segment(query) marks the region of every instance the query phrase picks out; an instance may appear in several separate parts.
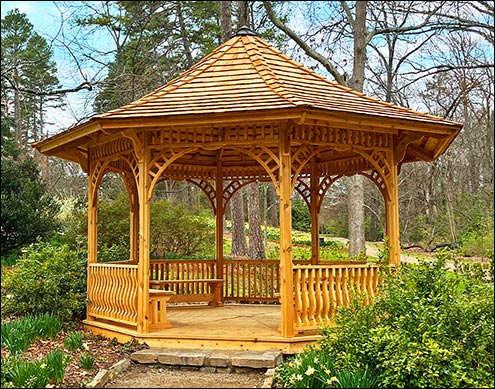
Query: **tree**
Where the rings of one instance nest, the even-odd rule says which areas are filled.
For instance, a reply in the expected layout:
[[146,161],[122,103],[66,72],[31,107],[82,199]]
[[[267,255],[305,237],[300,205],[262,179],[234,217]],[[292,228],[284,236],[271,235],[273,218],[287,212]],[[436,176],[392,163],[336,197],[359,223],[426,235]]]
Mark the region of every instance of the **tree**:
[[39,172],[31,157],[21,158],[2,157],[1,167],[1,255],[3,256],[15,251],[21,247],[50,237],[57,229],[56,217],[59,207],[54,198],[47,193],[45,186],[42,182]]
[[247,186],[248,202],[249,239],[249,244],[248,255],[250,259],[266,259],[265,252],[261,231],[260,205],[259,202],[260,195],[259,194],[259,186],[257,182],[252,182]]
[[7,13],[2,22],[2,98],[8,107],[14,107],[5,111],[5,116],[13,116],[13,132],[16,146],[23,152],[28,152],[30,143],[41,140],[45,136],[46,112],[48,107],[61,107],[61,97],[53,91],[60,87],[56,74],[57,70],[53,57],[52,49],[44,38],[33,31],[33,26],[25,15],[15,9]]

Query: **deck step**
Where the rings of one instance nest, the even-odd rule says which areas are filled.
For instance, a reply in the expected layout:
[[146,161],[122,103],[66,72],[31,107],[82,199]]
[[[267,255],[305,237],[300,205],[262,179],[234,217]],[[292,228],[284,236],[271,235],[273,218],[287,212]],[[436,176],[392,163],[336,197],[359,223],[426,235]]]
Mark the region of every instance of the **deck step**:
[[218,371],[238,371],[254,369],[272,369],[282,362],[283,358],[283,353],[277,350],[263,351],[235,351],[225,350],[191,349],[154,348],[135,351],[130,357],[133,362],[144,364],[159,364],[172,367],[180,367],[197,368],[201,370],[213,372]]

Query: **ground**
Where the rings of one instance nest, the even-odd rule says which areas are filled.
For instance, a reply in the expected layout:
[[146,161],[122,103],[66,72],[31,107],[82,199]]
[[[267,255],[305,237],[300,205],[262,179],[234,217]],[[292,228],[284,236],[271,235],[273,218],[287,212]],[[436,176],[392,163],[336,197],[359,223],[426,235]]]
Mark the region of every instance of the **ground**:
[[196,370],[173,369],[155,365],[132,364],[127,370],[117,376],[115,380],[108,383],[103,387],[108,388],[261,388],[265,379],[264,371],[260,372],[244,373],[207,372]]

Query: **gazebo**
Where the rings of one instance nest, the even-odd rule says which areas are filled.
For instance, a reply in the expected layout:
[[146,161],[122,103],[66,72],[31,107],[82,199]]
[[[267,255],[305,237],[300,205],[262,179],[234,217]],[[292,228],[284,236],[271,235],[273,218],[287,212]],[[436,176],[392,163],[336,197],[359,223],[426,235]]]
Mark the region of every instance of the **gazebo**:
[[[279,309],[279,324],[271,344],[288,351],[314,338],[310,332],[320,325],[330,323],[336,305],[349,303],[349,283],[373,295],[379,280],[376,266],[366,263],[322,264],[319,258],[318,217],[325,193],[336,180],[344,176],[360,174],[374,182],[385,199],[386,233],[390,247],[389,264],[400,264],[398,189],[398,173],[403,163],[434,160],[444,153],[461,129],[461,124],[380,101],[337,84],[295,62],[244,26],[230,39],[188,70],[162,87],[127,105],[92,117],[84,123],[33,145],[40,153],[79,163],[88,176],[88,297],[86,325],[95,332],[122,339],[135,338],[159,345],[170,341],[172,331],[175,344],[191,344],[193,336],[171,320],[171,303],[208,301],[212,311],[203,311],[203,316],[220,309],[225,301],[270,302]],[[155,187],[161,180],[185,180],[203,190],[211,204],[216,222],[216,257],[214,261],[150,260],[150,205]],[[280,261],[225,261],[223,250],[224,213],[233,193],[253,181],[272,182],[279,199],[280,235]],[[130,205],[130,251],[128,262],[98,263],[97,242],[98,189],[104,174],[117,173],[125,183]],[[299,193],[310,209],[312,225],[312,259],[306,263],[292,261],[291,199],[295,190]],[[239,336],[237,330],[222,340],[233,346]],[[217,339],[208,343],[205,337],[194,337],[201,345],[222,343]],[[256,335],[239,347],[262,342]]]

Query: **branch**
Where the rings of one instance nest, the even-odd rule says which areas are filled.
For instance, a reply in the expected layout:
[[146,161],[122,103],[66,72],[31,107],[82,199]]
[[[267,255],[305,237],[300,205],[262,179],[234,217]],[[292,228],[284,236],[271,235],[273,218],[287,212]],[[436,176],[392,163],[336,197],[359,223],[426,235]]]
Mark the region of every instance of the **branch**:
[[320,54],[315,51],[309,46],[293,31],[282,22],[274,13],[269,1],[263,1],[263,4],[269,17],[273,24],[285,33],[299,45],[304,51],[308,56],[316,60],[321,63],[330,74],[335,78],[336,82],[344,86],[348,85],[344,78],[328,60],[327,58]]
[[85,89],[91,91],[93,87],[91,83],[86,81],[82,83],[76,87],[72,88],[61,89],[48,91],[43,91],[27,88],[16,86],[9,78],[7,80],[11,86],[5,86],[5,89],[10,90],[15,90],[37,96],[51,96],[80,91]]

